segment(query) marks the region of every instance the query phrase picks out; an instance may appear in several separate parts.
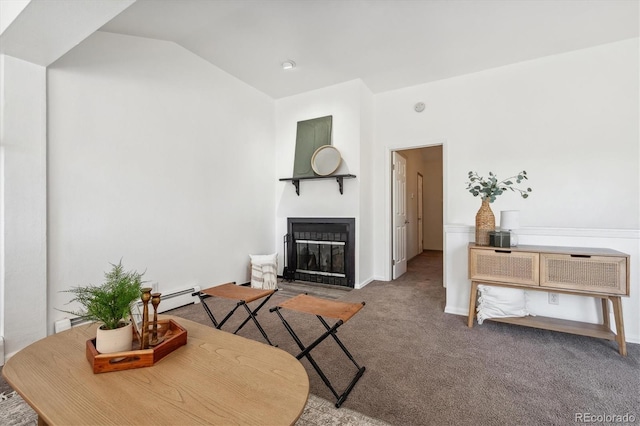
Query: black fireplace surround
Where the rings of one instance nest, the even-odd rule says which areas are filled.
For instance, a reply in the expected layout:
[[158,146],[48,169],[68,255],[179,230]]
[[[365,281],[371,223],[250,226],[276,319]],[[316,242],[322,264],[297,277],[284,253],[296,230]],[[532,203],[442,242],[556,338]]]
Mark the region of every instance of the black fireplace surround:
[[287,268],[294,272],[293,278],[298,281],[326,284],[354,288],[355,274],[355,218],[288,218]]

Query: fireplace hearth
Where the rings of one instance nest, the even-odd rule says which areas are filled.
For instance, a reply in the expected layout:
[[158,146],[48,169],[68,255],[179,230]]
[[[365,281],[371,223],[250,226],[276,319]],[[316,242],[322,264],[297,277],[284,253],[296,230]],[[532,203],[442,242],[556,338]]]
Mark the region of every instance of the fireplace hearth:
[[292,278],[298,281],[326,284],[354,288],[355,255],[355,218],[288,218],[287,258],[289,271],[292,271]]

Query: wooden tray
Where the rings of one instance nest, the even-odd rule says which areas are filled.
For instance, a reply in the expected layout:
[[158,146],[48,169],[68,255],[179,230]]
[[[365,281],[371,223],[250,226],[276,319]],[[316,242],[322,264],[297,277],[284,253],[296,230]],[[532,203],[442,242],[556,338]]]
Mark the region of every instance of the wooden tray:
[[[91,339],[86,342],[86,357],[92,367],[94,373],[100,373],[125,370],[152,366],[166,356],[181,346],[185,345],[187,341],[187,330],[172,320],[158,320],[158,337],[164,337],[164,341],[154,347],[148,349],[127,351],[104,354],[99,353],[96,349],[95,343],[96,339]],[[132,341],[134,346],[139,346],[139,341],[134,331],[134,338]]]

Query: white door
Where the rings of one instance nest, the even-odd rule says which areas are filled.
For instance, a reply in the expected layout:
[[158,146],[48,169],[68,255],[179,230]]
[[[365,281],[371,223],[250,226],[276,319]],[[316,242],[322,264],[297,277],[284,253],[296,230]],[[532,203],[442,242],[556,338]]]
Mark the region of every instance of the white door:
[[393,249],[393,279],[396,279],[405,273],[407,268],[407,257],[406,253],[407,239],[407,229],[406,194],[406,159],[396,152],[393,152]]
[[418,253],[422,253],[424,249],[423,242],[423,176],[418,172],[417,189],[417,204],[418,212],[417,216],[418,226]]

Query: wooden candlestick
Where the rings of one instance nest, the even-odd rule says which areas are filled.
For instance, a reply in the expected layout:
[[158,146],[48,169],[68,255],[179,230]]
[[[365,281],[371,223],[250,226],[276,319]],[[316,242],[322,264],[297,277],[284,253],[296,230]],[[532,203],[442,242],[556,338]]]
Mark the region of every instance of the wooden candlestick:
[[152,335],[151,340],[149,344],[151,346],[155,346],[162,342],[165,338],[158,338],[158,306],[161,300],[161,293],[152,293],[151,296],[151,302],[154,309],[154,313],[152,329]]
[[140,349],[148,349],[148,329],[149,325],[148,316],[148,303],[151,298],[151,294],[152,288],[145,287],[141,289],[141,299],[143,303],[143,312],[142,325],[141,336]]

